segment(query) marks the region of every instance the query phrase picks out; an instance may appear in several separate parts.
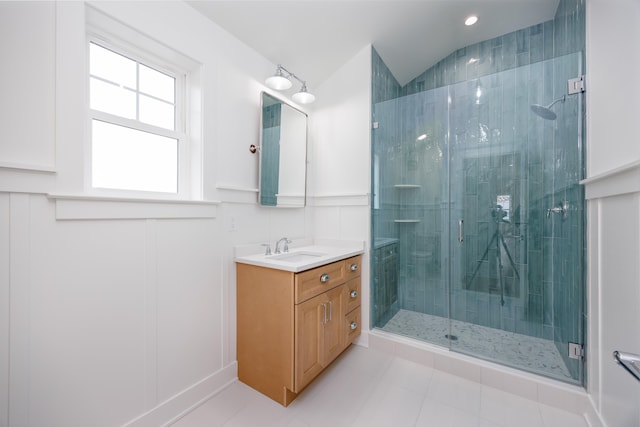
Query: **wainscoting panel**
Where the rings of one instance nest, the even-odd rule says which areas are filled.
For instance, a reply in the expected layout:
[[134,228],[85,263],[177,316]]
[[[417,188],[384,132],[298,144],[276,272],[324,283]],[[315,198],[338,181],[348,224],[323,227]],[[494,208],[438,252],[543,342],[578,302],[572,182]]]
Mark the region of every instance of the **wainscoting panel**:
[[588,329],[589,337],[587,345],[588,388],[594,408],[604,425],[615,426],[640,426],[640,388],[637,381],[615,362],[612,355],[615,350],[640,354],[640,235],[640,186],[637,181],[640,174],[640,163],[636,162],[607,173],[583,181],[588,201],[588,267],[589,271],[588,296],[589,311],[588,316]]
[[[222,282],[223,260],[217,218],[125,219],[56,219],[56,199],[42,194],[0,192],[0,385],[0,427],[45,426],[50,427],[136,425],[160,425],[174,419],[237,377],[236,363],[232,360],[223,366],[223,348],[227,342],[223,302],[228,284]],[[95,201],[97,207],[84,200],[85,207],[96,212],[104,201]]]

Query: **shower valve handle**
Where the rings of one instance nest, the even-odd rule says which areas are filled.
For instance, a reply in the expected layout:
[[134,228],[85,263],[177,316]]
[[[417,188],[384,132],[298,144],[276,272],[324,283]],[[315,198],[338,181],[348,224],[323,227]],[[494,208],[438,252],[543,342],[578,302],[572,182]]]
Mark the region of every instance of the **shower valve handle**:
[[568,215],[569,205],[568,203],[565,199],[561,204],[555,207],[547,209],[546,218],[550,218],[551,214],[553,213],[560,214],[564,220],[565,219],[566,219]]

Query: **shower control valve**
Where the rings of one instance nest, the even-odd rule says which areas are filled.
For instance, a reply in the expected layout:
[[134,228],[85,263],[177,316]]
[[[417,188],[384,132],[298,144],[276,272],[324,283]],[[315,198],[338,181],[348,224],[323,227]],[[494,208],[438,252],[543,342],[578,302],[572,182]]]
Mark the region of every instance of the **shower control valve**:
[[565,199],[562,203],[555,207],[547,209],[547,212],[546,217],[550,219],[551,213],[561,214],[563,219],[566,219],[568,215],[569,205],[568,203]]

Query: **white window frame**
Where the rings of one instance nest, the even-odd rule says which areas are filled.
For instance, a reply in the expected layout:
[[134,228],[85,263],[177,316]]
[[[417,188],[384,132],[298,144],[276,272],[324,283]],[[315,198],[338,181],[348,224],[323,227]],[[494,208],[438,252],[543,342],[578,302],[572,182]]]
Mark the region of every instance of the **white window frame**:
[[[203,109],[195,103],[202,97],[195,93],[201,89],[200,79],[201,73],[199,64],[183,55],[92,8],[87,6],[86,70],[87,114],[85,165],[85,191],[90,195],[111,197],[192,200],[202,200],[202,186],[201,143],[202,135],[200,113]],[[92,120],[97,120],[176,139],[178,140],[177,193],[103,188],[92,187]],[[91,109],[89,101],[90,93],[89,51],[91,42],[175,78],[176,85],[175,108],[175,130],[167,129],[104,112]]]

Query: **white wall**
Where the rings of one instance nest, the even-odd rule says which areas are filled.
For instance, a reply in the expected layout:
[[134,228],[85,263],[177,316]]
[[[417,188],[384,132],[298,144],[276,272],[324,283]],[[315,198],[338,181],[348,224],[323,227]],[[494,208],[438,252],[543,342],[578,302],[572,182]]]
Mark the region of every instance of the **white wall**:
[[637,142],[638,126],[638,112],[640,112],[640,87],[634,79],[640,72],[640,56],[637,48],[640,37],[640,28],[638,24],[638,13],[640,13],[640,2],[636,0],[587,0],[587,81],[588,105],[587,116],[589,145],[587,158],[588,166],[588,176],[594,176],[628,163],[640,159],[640,146]]
[[[53,169],[55,161],[54,139],[55,103],[55,3],[40,4],[30,3],[17,7],[8,3],[0,3],[0,38],[4,41],[0,46],[0,56],[4,65],[0,70],[0,92],[4,101],[0,103],[0,115],[2,122],[0,129],[0,164],[7,166],[25,164]],[[13,58],[19,66],[12,66],[4,58]],[[8,43],[7,40],[20,40],[20,43]],[[38,103],[30,102],[34,99],[41,99]],[[23,22],[30,22],[30,26],[25,26]],[[13,141],[9,145],[6,141]]]
[[[371,46],[367,45],[316,89],[317,97],[310,120],[310,138],[308,179],[312,221],[312,235],[325,238],[363,241],[370,242],[370,213],[369,209],[370,179],[370,126],[371,86]],[[362,319],[364,332],[369,329],[369,260],[367,251],[363,260],[362,285]],[[366,342],[366,333],[360,341]]]
[[640,3],[636,0],[587,0],[587,176],[585,186],[588,203],[588,330],[587,348],[588,390],[596,411],[605,425],[614,427],[640,426],[640,384],[613,361],[612,352],[618,350],[640,354],[640,194],[640,143],[637,126],[640,109],[640,85],[631,78],[640,72],[640,52],[637,47],[640,36]]
[[257,206],[257,156],[249,153],[249,145],[258,143],[261,81],[276,67],[183,3],[171,2],[115,2],[91,3],[110,16],[202,64],[203,202],[186,203],[125,201],[78,197],[84,193],[86,83],[85,4],[81,2],[0,2],[0,52],[2,56],[0,113],[0,317],[0,426],[157,426],[163,424],[236,377],[235,354],[235,284],[233,245],[309,235],[309,209],[272,210]]

